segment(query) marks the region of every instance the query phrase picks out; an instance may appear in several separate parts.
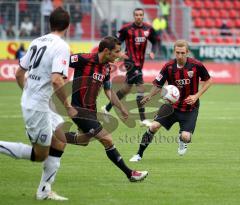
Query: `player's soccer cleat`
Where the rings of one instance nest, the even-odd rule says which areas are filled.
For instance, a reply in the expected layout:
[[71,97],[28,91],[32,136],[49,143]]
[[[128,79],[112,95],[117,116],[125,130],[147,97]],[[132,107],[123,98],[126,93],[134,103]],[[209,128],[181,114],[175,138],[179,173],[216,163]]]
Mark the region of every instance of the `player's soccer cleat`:
[[186,154],[187,150],[187,144],[182,141],[179,139],[178,143],[179,145],[178,150],[178,154],[181,156],[185,154]]
[[36,199],[39,200],[48,200],[65,201],[69,199],[67,198],[59,195],[55,192],[51,191],[51,185],[48,183],[43,183],[45,184],[40,184],[40,185],[37,191],[36,195]]
[[129,177],[130,182],[136,182],[141,181],[145,179],[147,177],[148,173],[147,171],[132,171],[132,174],[130,178]]
[[140,155],[138,154],[135,155],[128,161],[133,162],[137,162],[141,160],[142,159]]
[[67,201],[68,199],[68,198],[61,196],[56,193],[52,191],[51,191],[47,193],[45,192],[37,192],[36,197],[37,200],[50,200],[63,201]]
[[110,113],[106,110],[106,105],[105,105],[101,107],[101,109],[104,115],[103,116],[104,120],[108,123],[110,122],[110,118],[109,117]]
[[140,121],[140,126],[143,126],[150,127],[152,123],[151,124],[150,120],[144,119],[146,120]]

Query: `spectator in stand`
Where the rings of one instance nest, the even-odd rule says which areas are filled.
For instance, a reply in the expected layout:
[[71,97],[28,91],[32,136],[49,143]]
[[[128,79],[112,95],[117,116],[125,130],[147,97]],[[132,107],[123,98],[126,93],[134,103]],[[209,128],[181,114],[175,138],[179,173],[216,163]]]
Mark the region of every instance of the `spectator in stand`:
[[111,27],[112,30],[112,34],[110,35],[117,36],[117,19],[114,19],[111,24],[112,29]]
[[17,51],[15,55],[15,59],[21,60],[19,59],[22,58],[25,54],[26,53],[25,48],[23,43],[21,43],[20,46]]
[[92,1],[90,0],[80,0],[81,4],[83,7],[84,12],[89,13],[91,12],[91,5]]
[[156,52],[158,57],[161,57],[162,51],[161,53],[162,47],[162,35],[165,30],[166,30],[167,26],[167,22],[165,18],[161,15],[158,17],[156,17],[153,21],[152,26],[155,31],[156,35],[157,43],[157,48]]
[[101,36],[102,38],[108,35],[108,26],[107,19],[104,19],[101,24],[100,31],[101,32]]
[[40,36],[41,32],[40,23],[41,22],[37,21],[36,22],[31,34],[32,37],[36,37]]
[[[4,20],[1,15],[0,17],[0,37],[3,38],[4,30],[3,28]],[[0,4],[1,4],[1,3],[0,2]]]
[[81,4],[79,3],[75,4],[73,4],[71,8],[72,8],[71,11],[72,17],[71,15],[72,21],[72,22],[74,25],[75,29],[75,33],[74,37],[78,39],[80,39],[81,38],[84,31],[83,32],[82,23],[81,24],[83,15],[81,9]]
[[19,36],[22,37],[27,37],[31,36],[31,34],[33,30],[33,23],[31,22],[29,17],[27,16],[23,18],[25,19],[24,20],[21,24],[20,28],[20,32]]
[[23,16],[25,16],[27,13],[28,7],[27,0],[19,0],[19,7],[20,17]]
[[223,36],[232,36],[232,34],[230,30],[230,28],[227,24],[227,20],[223,20],[222,23],[221,27],[220,28],[220,35]]
[[7,24],[6,31],[6,36],[9,38],[14,38],[15,36],[15,29],[14,25],[10,22]]
[[170,11],[171,7],[168,1],[169,0],[159,0],[160,13],[166,20],[167,24],[167,28],[169,31],[169,21]]
[[53,4],[51,0],[42,0],[41,7],[41,11],[44,18],[44,34],[49,33],[50,31],[50,29],[48,24],[49,20],[49,17],[51,13],[53,10]]

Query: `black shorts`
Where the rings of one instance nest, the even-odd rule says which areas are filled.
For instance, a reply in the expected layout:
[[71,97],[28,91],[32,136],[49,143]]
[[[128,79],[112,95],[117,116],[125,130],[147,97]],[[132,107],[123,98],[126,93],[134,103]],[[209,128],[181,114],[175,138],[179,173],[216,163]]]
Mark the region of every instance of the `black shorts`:
[[81,130],[84,134],[88,134],[88,136],[93,137],[97,135],[103,128],[101,124],[98,120],[97,118],[97,114],[95,111],[87,110],[89,109],[79,108],[75,108],[78,110],[78,114],[76,117],[72,118],[73,122],[77,125],[79,130]]
[[[138,66],[130,66],[127,68],[126,79],[126,83],[129,84],[142,84],[144,83],[143,78],[142,68]],[[129,64],[128,65],[125,61],[125,63],[126,68]],[[131,63],[130,65],[132,65]]]
[[193,134],[195,128],[198,115],[198,108],[195,109],[189,112],[185,112],[179,111],[174,109],[173,113],[165,117],[161,117],[158,115],[155,116],[154,121],[156,121],[158,122],[164,127],[168,130],[172,127],[172,125],[178,122],[180,127],[180,132],[185,131],[189,132]]

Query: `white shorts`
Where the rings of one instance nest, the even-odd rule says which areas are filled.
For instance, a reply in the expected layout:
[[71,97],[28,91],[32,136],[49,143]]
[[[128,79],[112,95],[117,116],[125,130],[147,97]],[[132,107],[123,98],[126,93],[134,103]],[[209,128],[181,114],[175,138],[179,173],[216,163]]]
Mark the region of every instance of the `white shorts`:
[[45,112],[37,111],[29,109],[22,107],[23,116],[25,123],[26,128],[26,132],[32,144],[33,143],[38,144],[42,146],[50,146],[52,138],[53,133],[60,124],[64,122],[63,118],[59,115],[53,112],[54,111]]

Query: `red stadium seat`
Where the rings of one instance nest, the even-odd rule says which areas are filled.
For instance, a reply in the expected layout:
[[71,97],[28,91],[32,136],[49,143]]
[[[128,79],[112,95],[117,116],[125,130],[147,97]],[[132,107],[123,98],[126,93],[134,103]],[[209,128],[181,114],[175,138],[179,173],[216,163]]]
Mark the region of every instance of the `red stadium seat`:
[[208,17],[205,21],[205,27],[210,28],[215,27],[215,24],[213,19],[209,18]]
[[[200,16],[204,18],[210,17],[209,16],[209,11],[205,9],[201,9],[200,12]],[[199,12],[199,11],[198,10],[198,12]]]
[[195,43],[200,43],[200,41],[199,37],[195,36],[192,36],[191,39],[192,42]]
[[190,7],[194,6],[193,5],[193,1],[189,0],[185,0],[185,4]]
[[234,0],[236,1],[233,1],[234,8],[236,9],[240,9],[240,1],[238,0]]
[[194,22],[195,27],[200,28],[204,26],[204,21],[200,18],[196,18]]
[[227,44],[234,44],[234,40],[233,37],[232,37],[228,36],[230,37],[225,37],[224,42]]
[[200,17],[200,14],[198,10],[196,9],[192,9],[192,17],[195,18]]
[[226,9],[230,9],[233,8],[233,2],[229,0],[225,0],[223,3],[223,7]]
[[209,30],[205,28],[202,28],[200,31],[200,35],[202,36],[206,36],[209,35]]
[[214,8],[220,9],[218,8],[223,8],[223,2],[219,0],[215,0],[214,3]]
[[220,43],[218,44],[224,43],[224,39],[221,37],[219,36],[215,38],[214,41],[216,43]]
[[236,21],[230,20],[227,21],[227,26],[230,28],[234,28],[236,23],[234,22]]
[[222,19],[218,18],[215,20],[215,27],[220,28],[223,22],[222,23]]
[[237,18],[238,16],[238,11],[234,9],[231,9],[229,12],[229,17],[232,18]]
[[203,6],[203,2],[199,0],[195,0],[197,1],[194,1],[193,6],[195,8],[202,8]]
[[224,9],[221,9],[219,15],[220,13],[220,17],[224,19],[228,18],[228,10]]
[[235,27],[240,28],[240,19],[236,19],[235,22]]
[[213,8],[214,6],[213,1],[207,0],[208,1],[204,1],[204,8],[209,9]]
[[219,11],[216,9],[211,9],[209,12],[209,17],[216,18],[220,17],[219,16]]
[[240,37],[237,37],[235,42],[238,44],[240,44]]
[[214,42],[212,38],[210,37],[206,37],[205,39],[205,43],[210,44]]
[[216,28],[212,29],[211,30],[210,32],[211,36],[215,36],[219,35],[219,29],[214,29]]

